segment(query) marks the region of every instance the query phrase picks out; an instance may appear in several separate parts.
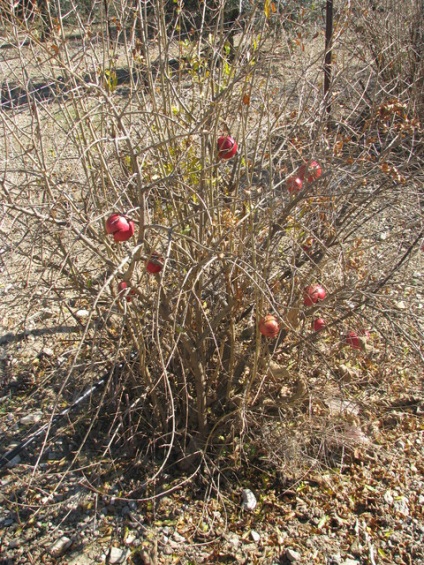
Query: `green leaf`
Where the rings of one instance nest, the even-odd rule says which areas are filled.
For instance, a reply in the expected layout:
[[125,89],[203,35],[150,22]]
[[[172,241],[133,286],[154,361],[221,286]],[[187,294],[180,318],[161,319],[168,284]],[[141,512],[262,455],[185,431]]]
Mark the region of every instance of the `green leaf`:
[[104,71],[104,75],[106,86],[106,90],[107,88],[108,92],[112,92],[117,89],[116,88],[118,84],[118,81],[116,71],[113,69],[107,69]]

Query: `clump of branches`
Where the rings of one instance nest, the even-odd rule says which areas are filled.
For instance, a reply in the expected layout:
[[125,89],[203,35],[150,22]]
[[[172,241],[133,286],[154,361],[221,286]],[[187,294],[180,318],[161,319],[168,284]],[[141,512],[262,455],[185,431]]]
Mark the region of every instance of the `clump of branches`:
[[[357,395],[356,385],[343,386],[337,371],[342,360],[365,370],[371,354],[382,363],[391,347],[407,341],[412,354],[422,361],[418,333],[409,333],[391,315],[396,306],[388,298],[391,284],[415,258],[422,234],[419,158],[414,150],[421,128],[413,105],[377,89],[362,129],[352,125],[370,92],[362,77],[376,78],[372,63],[365,65],[357,51],[346,51],[344,30],[350,25],[349,13],[338,14],[341,32],[333,41],[345,59],[333,83],[335,129],[329,130],[320,86],[324,53],[319,37],[307,45],[280,26],[270,41],[267,32],[274,16],[272,9],[250,12],[228,28],[224,3],[214,5],[212,20],[203,13],[196,14],[209,33],[182,34],[183,7],[170,19],[161,0],[153,1],[153,11],[147,3],[112,5],[114,34],[108,30],[104,12],[82,18],[75,4],[64,14],[59,3],[51,2],[50,10],[58,15],[47,42],[12,17],[9,28],[8,79],[2,86],[2,156],[0,167],[3,200],[1,221],[13,261],[26,283],[20,302],[30,312],[46,299],[59,316],[71,315],[81,332],[61,374],[54,410],[58,411],[61,397],[82,392],[101,370],[106,373],[104,395],[87,411],[76,459],[95,429],[104,454],[116,455],[116,448],[143,458],[156,445],[165,462],[197,461],[195,455],[245,436],[245,425],[264,409],[268,419],[290,413],[294,421],[308,413],[303,401],[307,395]],[[135,225],[133,237],[118,242],[104,229],[112,213]],[[304,173],[302,190],[288,191],[287,181],[314,160],[323,168],[319,178]],[[220,159],[216,141],[228,135],[236,141],[239,150],[231,159]],[[304,287],[320,283],[327,292],[323,302],[304,303]],[[272,339],[262,336],[258,324],[267,315],[273,315],[279,327]],[[350,347],[345,335],[352,330],[365,337],[358,347]],[[311,331],[312,320],[326,318],[323,332]],[[68,21],[78,21],[78,37],[69,37]],[[362,66],[354,82],[349,70],[353,64]],[[279,427],[267,423],[270,438]],[[303,400],[292,409],[293,394]]]

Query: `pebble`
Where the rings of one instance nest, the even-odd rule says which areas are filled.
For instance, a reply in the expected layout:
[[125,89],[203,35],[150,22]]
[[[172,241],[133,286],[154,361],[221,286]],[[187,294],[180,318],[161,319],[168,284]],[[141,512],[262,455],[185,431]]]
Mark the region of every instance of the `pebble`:
[[250,511],[255,509],[257,505],[257,501],[255,496],[253,492],[249,489],[243,489],[242,494],[242,508],[243,508]]
[[122,549],[114,547],[111,547],[109,553],[109,558],[108,563],[113,564],[124,564],[127,560],[130,553],[128,549]]
[[341,565],[359,565],[359,563],[358,561],[353,559],[347,558],[346,560],[341,563]]
[[180,543],[184,543],[186,541],[185,537],[181,535],[177,532],[176,531],[173,535],[173,539],[177,542]]
[[128,534],[126,537],[125,542],[126,545],[132,545],[133,543],[136,539],[136,535],[132,534]]
[[72,540],[65,536],[63,536],[57,540],[50,548],[49,550],[50,554],[54,557],[58,557],[62,555],[71,545],[72,544]]
[[396,511],[400,514],[404,516],[409,516],[409,508],[408,499],[403,496],[398,499],[394,501],[394,507]]
[[394,501],[393,495],[392,494],[390,490],[387,490],[383,497],[385,502],[390,505],[392,505]]
[[9,541],[8,546],[9,549],[15,549],[19,547],[20,543],[21,542],[17,539],[13,539]]
[[297,562],[301,560],[301,555],[300,553],[296,551],[291,549],[287,549],[286,552],[286,558],[291,562]]
[[360,556],[363,552],[363,548],[359,540],[358,539],[354,539],[356,540],[351,544],[350,548],[350,552],[354,555]]
[[88,310],[84,309],[81,309],[77,311],[75,315],[76,315],[77,318],[85,318],[89,316],[90,312]]
[[26,416],[22,417],[19,421],[20,423],[24,425],[28,424],[32,424],[36,423],[40,421],[42,417],[42,413],[35,413],[29,414]]
[[230,534],[227,539],[228,539],[229,544],[233,546],[235,548],[239,547],[240,543],[240,537],[236,534]]
[[256,543],[258,543],[260,540],[260,535],[257,531],[253,530],[252,529],[250,533],[252,540]]

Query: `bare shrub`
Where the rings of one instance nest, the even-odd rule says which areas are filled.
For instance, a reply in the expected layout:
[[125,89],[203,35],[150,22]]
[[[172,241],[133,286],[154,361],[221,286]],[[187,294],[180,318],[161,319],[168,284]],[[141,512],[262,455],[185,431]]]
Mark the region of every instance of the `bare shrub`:
[[[310,435],[292,432],[284,439],[278,461],[284,465],[286,451],[318,458],[322,450],[304,447],[310,441],[319,446],[324,433],[327,445],[352,444],[362,422],[343,424],[343,413],[334,420],[325,398],[358,401],[365,410],[369,397],[381,394],[381,370],[408,348],[408,363],[422,362],[421,327],[412,305],[401,307],[405,271],[415,264],[422,233],[422,156],[417,149],[422,130],[412,103],[390,90],[377,85],[370,100],[368,84],[379,84],[379,73],[349,41],[350,13],[340,12],[335,48],[340,57],[333,85],[334,129],[328,129],[321,91],[323,52],[319,37],[292,38],[281,27],[270,40],[267,34],[272,14],[252,13],[246,17],[231,49],[231,30],[224,27],[223,5],[219,6],[208,33],[192,38],[180,34],[183,11],[170,21],[161,0],[151,9],[144,3],[115,5],[114,35],[103,22],[81,16],[75,4],[64,14],[59,3],[50,3],[57,17],[50,40],[41,42],[35,32],[12,21],[7,37],[11,45],[1,64],[7,79],[2,86],[1,228],[5,238],[5,277],[13,283],[5,298],[8,308],[21,307],[21,317],[12,329],[26,329],[26,321],[47,304],[59,324],[75,324],[78,337],[61,362],[38,387],[53,416],[102,376],[106,387],[71,425],[77,444],[70,466],[81,456],[87,443],[105,456],[157,461],[145,485],[171,462],[194,471],[203,452],[225,457],[248,437],[258,443],[263,432],[270,461],[279,434],[287,433],[278,425],[289,418],[291,430],[307,425]],[[135,223],[135,236],[118,244],[105,230],[106,220],[115,212]],[[306,172],[301,192],[290,194],[285,184],[303,162],[319,161],[324,174],[314,181]],[[228,161],[217,158],[217,138],[229,134],[238,142],[238,154]],[[276,340],[264,338],[258,330],[259,320],[271,313],[281,326]],[[328,294],[324,301],[305,307],[303,288],[320,282]],[[348,346],[345,338],[349,330],[372,332],[355,350]],[[320,314],[328,324],[322,332],[311,331],[311,320]],[[153,253],[162,270],[152,275],[145,268]],[[78,23],[78,37],[69,37],[68,19]],[[365,104],[368,110],[361,124],[357,122]]]

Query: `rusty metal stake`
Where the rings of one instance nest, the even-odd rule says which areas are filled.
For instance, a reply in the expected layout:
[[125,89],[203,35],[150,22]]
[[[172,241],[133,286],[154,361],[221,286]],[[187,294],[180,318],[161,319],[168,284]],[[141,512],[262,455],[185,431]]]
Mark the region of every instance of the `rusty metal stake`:
[[325,52],[324,75],[324,93],[325,107],[329,119],[331,112],[331,99],[330,94],[332,58],[332,48],[333,26],[333,0],[326,0],[326,21],[325,44]]

